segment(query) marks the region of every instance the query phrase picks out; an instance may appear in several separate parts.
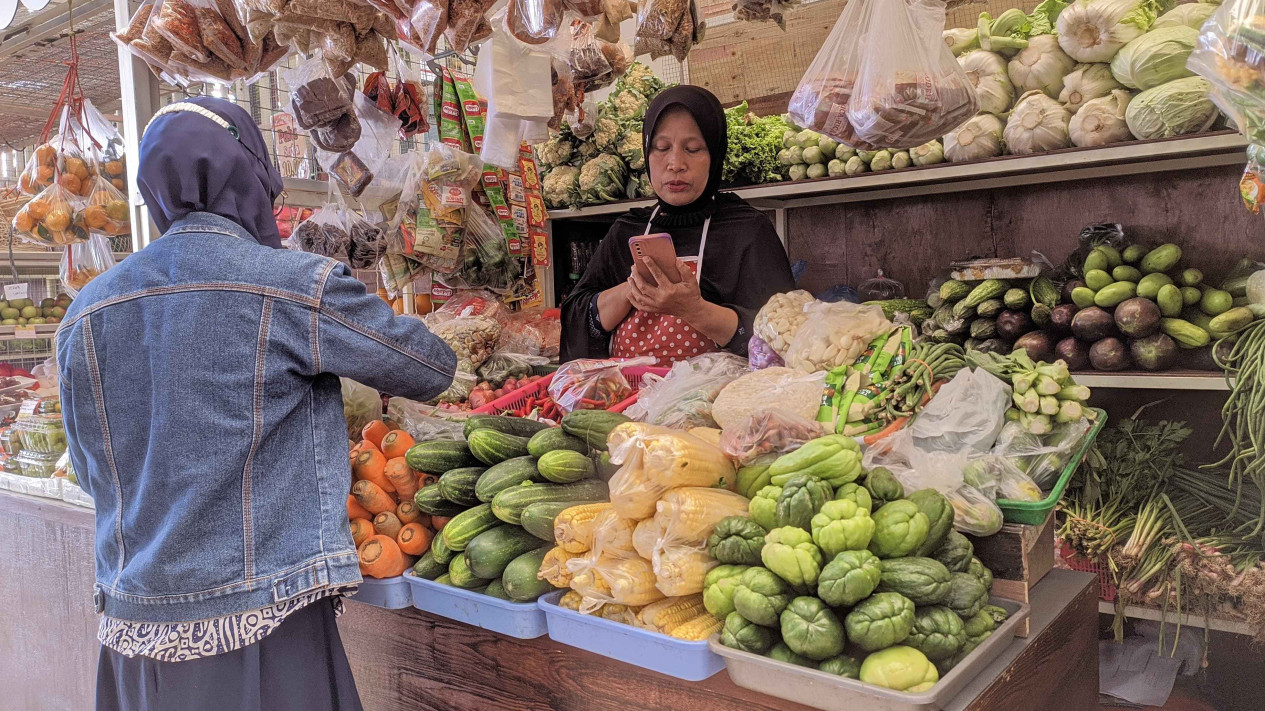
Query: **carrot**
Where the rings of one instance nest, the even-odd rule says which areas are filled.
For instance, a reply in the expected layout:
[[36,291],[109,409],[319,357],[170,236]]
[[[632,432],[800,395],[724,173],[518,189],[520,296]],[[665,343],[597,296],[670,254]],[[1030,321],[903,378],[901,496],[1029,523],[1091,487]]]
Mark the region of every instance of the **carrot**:
[[385,511],[376,515],[373,520],[373,527],[376,533],[394,538],[398,533],[402,526],[400,521],[393,511]]
[[352,463],[352,471],[356,478],[373,482],[389,494],[395,492],[395,486],[385,473],[386,460],[382,453],[374,449],[367,449],[360,452]]
[[430,546],[433,535],[430,530],[417,523],[410,523],[400,529],[396,537],[397,542],[404,553],[412,555],[423,555]]
[[394,511],[396,504],[389,495],[376,484],[370,481],[363,480],[355,483],[352,488],[352,493],[358,503],[365,509],[375,515],[384,511]]
[[371,442],[375,448],[381,448],[382,441],[386,434],[390,431],[387,425],[381,420],[375,420],[368,423],[362,430],[362,438],[366,441]]
[[443,531],[442,530],[453,517],[449,517],[431,516],[431,525],[435,532]]
[[438,477],[434,475],[422,472],[417,472],[418,489],[420,489],[435,483],[438,481]]
[[411,500],[417,490],[417,479],[404,457],[395,457],[387,461],[384,467],[384,476],[390,481],[401,500]]
[[425,526],[429,524],[429,517],[421,512],[417,507],[413,499],[409,498],[398,505],[395,511],[397,518],[399,518],[402,524],[418,522]]
[[881,430],[877,432],[867,435],[863,438],[863,442],[867,445],[872,445],[903,428],[910,418],[906,417],[901,417],[894,420]]
[[350,527],[355,545],[359,546],[365,539],[374,534],[373,526],[367,518],[357,518],[350,521]]
[[362,543],[358,550],[359,560],[362,574],[370,577],[381,578],[395,577],[402,574],[406,567],[406,562],[403,554],[395,540],[385,535],[377,534],[371,536]]
[[352,520],[357,519],[362,519],[371,520],[374,514],[366,509],[358,503],[354,495],[348,494],[347,503],[348,518]]
[[388,433],[382,440],[380,448],[385,456],[389,459],[403,457],[408,450],[415,444],[414,439],[406,431],[400,430],[395,430]]

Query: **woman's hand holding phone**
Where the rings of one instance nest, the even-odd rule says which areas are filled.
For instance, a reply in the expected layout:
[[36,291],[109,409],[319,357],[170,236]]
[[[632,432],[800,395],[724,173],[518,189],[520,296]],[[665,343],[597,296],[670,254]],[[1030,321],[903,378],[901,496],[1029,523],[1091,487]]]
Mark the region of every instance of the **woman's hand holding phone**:
[[[678,259],[673,263],[675,274],[668,274],[653,258],[643,257],[639,261],[635,260],[629,279],[628,299],[634,308],[649,313],[665,313],[690,322],[703,301],[698,283],[688,265]],[[645,279],[642,272],[648,272],[653,281]]]

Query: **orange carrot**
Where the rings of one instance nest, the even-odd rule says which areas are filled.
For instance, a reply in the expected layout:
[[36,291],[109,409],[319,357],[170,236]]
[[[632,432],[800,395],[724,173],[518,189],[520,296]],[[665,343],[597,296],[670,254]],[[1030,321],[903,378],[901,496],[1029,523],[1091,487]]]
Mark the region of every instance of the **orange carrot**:
[[390,431],[386,424],[380,420],[374,420],[367,424],[362,431],[362,438],[366,441],[371,442],[375,448],[381,448],[382,441],[386,434]]
[[406,431],[400,430],[395,430],[388,433],[382,440],[380,448],[385,456],[389,459],[399,457],[403,457],[408,450],[415,444],[414,439]]
[[411,497],[403,501],[397,506],[395,512],[398,519],[404,524],[419,522],[424,526],[429,524],[429,518],[418,509],[414,501]]
[[429,549],[433,535],[430,530],[417,523],[410,523],[400,529],[396,537],[397,542],[404,553],[412,555],[422,555]]
[[389,494],[395,492],[395,486],[384,472],[386,460],[382,453],[374,449],[367,449],[361,451],[352,463],[352,472],[357,479],[371,481],[377,485]]
[[438,477],[434,475],[422,472],[416,472],[417,476],[418,488],[420,489],[435,483],[438,481]]
[[358,546],[369,537],[374,534],[373,526],[369,520],[364,518],[357,518],[350,521],[350,527],[355,545]]
[[372,519],[374,514],[366,509],[357,502],[356,497],[349,493],[347,500],[347,504],[348,518],[353,520],[360,518],[368,520]]
[[358,503],[365,509],[375,515],[384,511],[394,511],[396,504],[389,495],[376,484],[370,481],[363,480],[355,483],[352,488],[352,493]]
[[402,526],[400,521],[393,511],[385,511],[376,515],[373,520],[373,527],[376,533],[394,538],[398,533]]
[[388,460],[384,467],[384,475],[392,484],[396,492],[401,500],[408,500],[412,499],[417,490],[417,478],[403,457],[397,457]]
[[901,417],[894,420],[888,425],[880,431],[867,435],[863,438],[863,442],[867,445],[872,445],[903,428],[910,418],[906,417]]
[[377,534],[371,536],[362,543],[358,550],[359,560],[362,574],[376,578],[385,578],[394,577],[402,574],[406,568],[406,562],[403,554],[395,540],[385,535]]
[[449,517],[431,516],[431,526],[435,532],[443,531],[442,530],[453,517]]

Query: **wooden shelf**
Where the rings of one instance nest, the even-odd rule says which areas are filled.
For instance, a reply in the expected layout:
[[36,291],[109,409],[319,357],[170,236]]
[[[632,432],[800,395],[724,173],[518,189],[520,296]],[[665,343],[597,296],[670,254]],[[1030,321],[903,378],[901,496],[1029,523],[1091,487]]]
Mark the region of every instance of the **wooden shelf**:
[[1075,372],[1071,375],[1077,383],[1094,389],[1136,389],[1202,391],[1230,391],[1230,385],[1223,374],[1215,372],[1191,371],[1169,371],[1156,373],[1144,372]]
[[[1181,625],[1237,634],[1252,636],[1256,631],[1244,620],[1214,617],[1206,617],[1201,614],[1181,614],[1180,619]],[[1166,621],[1171,624],[1177,623],[1179,615],[1170,611],[1167,615],[1160,609],[1134,605],[1125,605],[1126,618],[1156,621]],[[1115,603],[1099,600],[1099,612],[1102,614],[1115,615]]]

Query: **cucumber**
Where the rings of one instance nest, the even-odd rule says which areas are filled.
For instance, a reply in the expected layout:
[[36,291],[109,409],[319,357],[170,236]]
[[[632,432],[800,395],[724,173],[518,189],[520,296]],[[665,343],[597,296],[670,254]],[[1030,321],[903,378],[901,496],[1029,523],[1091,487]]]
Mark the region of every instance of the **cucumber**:
[[506,592],[502,581],[498,578],[491,581],[483,591],[484,594],[492,597],[504,600],[510,600]]
[[413,572],[417,577],[428,580],[433,580],[447,572],[448,566],[444,563],[439,562],[432,551],[427,551],[418,561],[413,568]]
[[555,589],[551,584],[538,578],[539,570],[545,556],[552,547],[547,545],[517,557],[507,565],[502,575],[503,587],[509,599],[519,602],[530,602]]
[[577,437],[568,434],[559,427],[542,430],[531,437],[528,443],[528,453],[538,458],[551,451],[560,450],[568,450],[587,455],[591,449],[585,441]]
[[549,501],[532,504],[524,508],[520,516],[520,524],[525,530],[546,542],[554,542],[554,521],[559,513],[572,506],[597,502],[597,500],[580,502],[562,501]]
[[434,580],[434,582],[445,585],[452,586],[453,584],[449,574],[445,573]]
[[541,543],[538,538],[517,526],[501,525],[481,533],[468,543],[464,552],[467,564],[474,575],[483,579],[499,578],[508,564],[520,555],[540,547]]
[[535,457],[525,456],[511,459],[491,467],[482,474],[476,485],[476,496],[480,502],[490,503],[497,494],[506,489],[520,484],[526,481],[544,481],[537,468]]
[[530,437],[538,432],[550,427],[545,423],[520,417],[489,415],[473,415],[466,419],[463,432],[463,436],[468,439],[473,432],[479,429],[491,429],[515,436]]
[[618,472],[619,466],[614,464],[611,460],[608,452],[603,451],[594,455],[595,467],[597,476],[602,479],[608,481]]
[[418,509],[429,515],[448,517],[454,516],[462,512],[466,507],[452,502],[444,498],[438,484],[433,484],[418,490],[414,496],[414,501]]
[[482,467],[464,467],[447,471],[438,479],[438,487],[443,498],[453,503],[466,506],[474,506],[480,503],[476,495],[476,486],[479,479],[486,469]]
[[470,451],[476,459],[490,466],[495,465],[507,460],[528,455],[527,443],[529,438],[507,434],[491,429],[479,429],[472,432],[467,442]]
[[462,588],[471,589],[481,587],[487,584],[487,580],[478,578],[469,567],[468,563],[464,555],[458,555],[453,558],[449,565],[449,569],[448,573],[452,585]]
[[562,429],[567,433],[578,437],[595,449],[605,451],[607,447],[607,439],[611,431],[620,424],[631,421],[628,417],[622,414],[603,410],[576,410],[564,416],[561,422]]
[[461,442],[437,440],[419,443],[410,448],[405,455],[406,462],[414,471],[435,474],[441,474],[452,469],[476,465],[480,462],[474,458],[466,444]]
[[449,548],[445,543],[442,535],[437,534],[433,537],[430,552],[436,563],[446,567],[456,555],[456,552]]
[[542,455],[536,465],[541,476],[554,483],[572,483],[593,476],[595,468],[591,459],[583,453],[567,450],[555,450]]
[[462,551],[474,537],[500,524],[497,518],[493,513],[490,504],[482,504],[457,515],[446,525],[437,537],[442,537],[447,548],[456,551]]
[[491,506],[496,517],[505,522],[520,525],[522,510],[531,504],[545,501],[576,502],[607,499],[609,495],[607,484],[599,480],[585,480],[570,484],[541,484],[529,483],[504,490],[493,499]]

